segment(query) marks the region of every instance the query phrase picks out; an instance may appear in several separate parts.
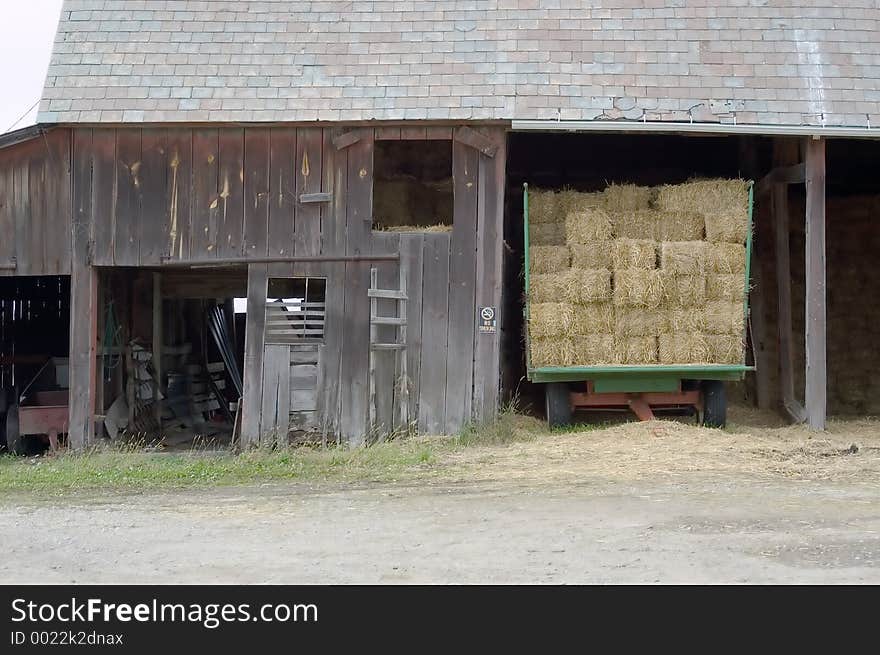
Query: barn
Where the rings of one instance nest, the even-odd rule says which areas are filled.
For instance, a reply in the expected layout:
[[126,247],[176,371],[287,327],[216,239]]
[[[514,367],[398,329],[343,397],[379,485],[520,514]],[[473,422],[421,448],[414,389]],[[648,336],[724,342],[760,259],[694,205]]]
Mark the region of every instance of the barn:
[[3,411],[25,419],[31,382],[43,380],[51,406],[67,405],[62,425],[52,429],[78,448],[121,433],[211,435],[246,445],[314,439],[356,445],[397,432],[454,433],[470,422],[491,421],[505,399],[524,392],[522,185],[597,191],[610,183],[654,185],[705,177],[735,177],[755,181],[754,235],[748,344],[750,372],[742,391],[750,401],[822,430],[829,414],[864,415],[878,412],[878,268],[872,264],[879,247],[880,9],[860,0],[817,6],[813,3],[668,2],[538,3],[525,0],[186,1],[66,0],[63,8],[36,126],[0,137],[0,305]]

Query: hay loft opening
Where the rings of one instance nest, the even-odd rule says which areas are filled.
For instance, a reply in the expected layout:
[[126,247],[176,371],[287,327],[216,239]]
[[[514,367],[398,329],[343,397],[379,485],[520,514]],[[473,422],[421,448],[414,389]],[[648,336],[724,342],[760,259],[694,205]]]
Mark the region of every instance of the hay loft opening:
[[373,229],[389,231],[447,231],[451,229],[453,218],[452,142],[448,140],[381,140],[376,142],[374,156]]

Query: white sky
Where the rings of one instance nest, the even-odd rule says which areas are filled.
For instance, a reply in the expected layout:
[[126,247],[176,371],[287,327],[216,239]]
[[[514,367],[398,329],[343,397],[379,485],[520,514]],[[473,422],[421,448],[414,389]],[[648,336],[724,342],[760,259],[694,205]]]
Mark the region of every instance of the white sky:
[[[0,102],[0,133],[7,131],[41,95],[61,7],[63,0],[0,0],[0,86],[3,90]],[[21,121],[15,124],[15,130],[35,123],[36,106]]]

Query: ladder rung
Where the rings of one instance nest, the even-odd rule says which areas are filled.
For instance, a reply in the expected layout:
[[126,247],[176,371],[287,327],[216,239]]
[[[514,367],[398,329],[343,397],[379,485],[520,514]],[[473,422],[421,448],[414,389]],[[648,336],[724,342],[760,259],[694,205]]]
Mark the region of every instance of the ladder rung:
[[368,289],[368,296],[374,298],[379,298],[401,300],[409,300],[404,292],[398,290],[376,289]]
[[394,343],[378,343],[374,344],[371,344],[371,349],[376,350],[401,350],[406,348],[406,344]]
[[380,325],[391,325],[402,326],[406,325],[406,319],[393,317],[375,316],[371,316],[370,320],[371,324]]

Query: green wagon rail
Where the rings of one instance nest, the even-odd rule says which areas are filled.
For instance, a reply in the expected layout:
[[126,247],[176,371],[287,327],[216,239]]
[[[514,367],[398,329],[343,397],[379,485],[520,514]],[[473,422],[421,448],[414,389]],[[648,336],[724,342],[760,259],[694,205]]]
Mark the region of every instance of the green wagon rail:
[[[529,204],[528,183],[523,188],[524,254],[524,277],[525,293],[524,314],[526,329],[526,355],[527,377],[531,382],[546,383],[592,381],[594,389],[597,393],[614,392],[670,392],[678,389],[681,379],[734,381],[742,379],[747,371],[753,371],[755,367],[743,364],[641,365],[576,366],[566,367],[532,367],[528,341],[530,276],[529,265]],[[746,243],[745,290],[743,309],[743,331],[745,344],[745,333],[749,309],[748,300],[752,246],[753,195],[755,186],[750,182],[749,194],[748,230]],[[745,345],[743,352],[745,360]]]

